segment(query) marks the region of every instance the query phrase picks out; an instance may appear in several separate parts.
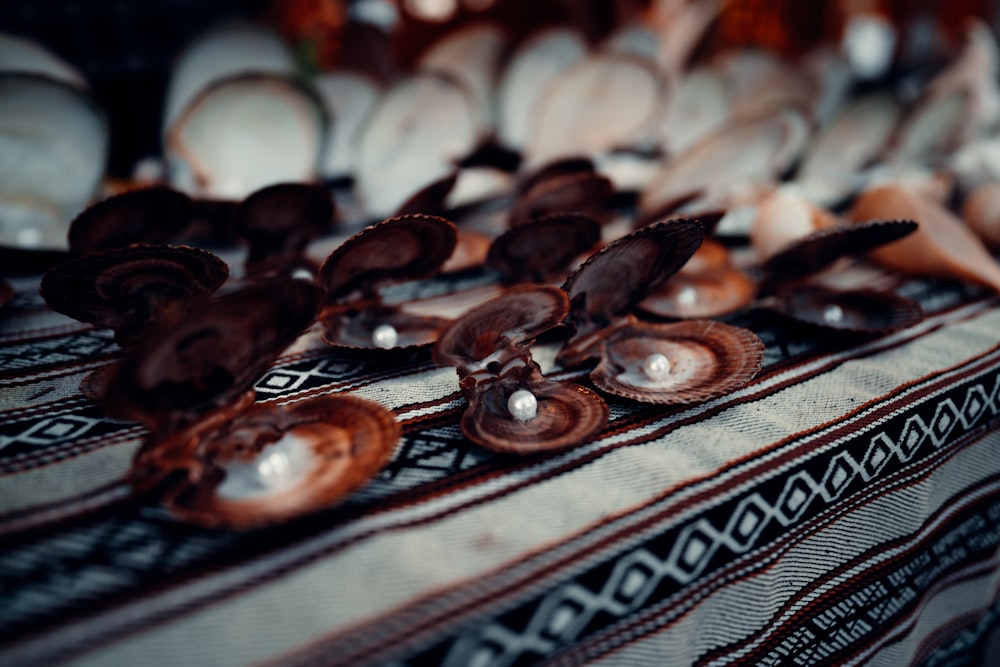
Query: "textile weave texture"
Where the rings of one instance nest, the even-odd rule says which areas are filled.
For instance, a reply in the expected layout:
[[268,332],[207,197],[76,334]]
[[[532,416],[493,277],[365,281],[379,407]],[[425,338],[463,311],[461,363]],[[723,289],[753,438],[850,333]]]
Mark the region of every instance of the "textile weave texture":
[[[330,392],[348,392],[391,408],[404,430],[392,461],[373,481],[339,506],[281,526],[246,533],[206,530],[178,523],[147,499],[134,497],[123,479],[144,432],[136,424],[109,419],[77,389],[82,378],[117,354],[112,335],[50,312],[26,278],[0,322],[0,659],[3,665],[477,665],[920,665],[969,664],[1000,611],[1000,300],[950,283],[910,282],[902,288],[928,311],[921,325],[881,338],[828,337],[756,311],[733,320],[756,331],[768,346],[763,371],[748,387],[704,404],[677,409],[608,398],[612,421],[597,439],[561,453],[524,458],[495,455],[466,441],[457,425],[464,406],[454,369],[436,367],[427,355],[393,367],[339,357],[310,330],[257,382],[257,401],[287,403]],[[439,291],[477,284],[477,275],[425,287]],[[587,383],[585,372],[556,370],[551,377]]]

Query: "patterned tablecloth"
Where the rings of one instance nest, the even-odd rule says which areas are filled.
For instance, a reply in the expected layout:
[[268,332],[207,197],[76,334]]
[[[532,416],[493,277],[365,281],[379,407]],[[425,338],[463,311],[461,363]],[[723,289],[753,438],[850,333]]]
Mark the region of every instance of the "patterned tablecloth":
[[[404,431],[393,460],[374,481],[339,507],[278,527],[245,533],[204,530],[177,523],[151,503],[135,500],[122,480],[143,433],[135,424],[107,419],[77,388],[81,377],[117,354],[110,334],[48,312],[30,280],[16,280],[19,294],[0,322],[0,663],[4,665],[448,665],[469,666],[546,664],[656,665],[961,664],[1000,614],[1000,300],[951,285],[916,282],[904,286],[929,312],[924,323],[884,338],[859,340],[798,329],[759,313],[735,319],[758,332],[768,346],[764,369],[750,385],[718,400],[680,410],[611,399],[611,423],[598,439],[562,453],[521,459],[492,454],[464,440],[457,424],[464,405],[453,369],[436,368],[427,357],[399,367],[344,360],[306,336],[257,383],[258,401],[289,402],[328,392],[351,392],[393,409]],[[556,372],[555,377],[586,381],[582,372]]]

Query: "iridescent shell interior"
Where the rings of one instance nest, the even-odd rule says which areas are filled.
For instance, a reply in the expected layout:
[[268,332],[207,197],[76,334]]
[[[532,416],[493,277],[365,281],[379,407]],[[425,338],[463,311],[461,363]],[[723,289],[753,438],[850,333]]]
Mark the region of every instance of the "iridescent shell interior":
[[703,402],[730,392],[748,383],[760,370],[765,346],[754,333],[746,329],[711,320],[690,320],[666,325],[641,324],[624,326],[613,331],[605,341],[601,361],[591,374],[591,378],[598,388],[609,393],[646,403],[683,404]]

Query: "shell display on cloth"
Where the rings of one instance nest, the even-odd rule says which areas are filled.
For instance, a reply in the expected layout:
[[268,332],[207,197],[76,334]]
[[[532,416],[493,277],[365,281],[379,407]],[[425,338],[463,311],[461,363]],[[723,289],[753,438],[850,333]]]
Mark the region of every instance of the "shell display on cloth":
[[441,318],[411,314],[394,305],[384,303],[378,289],[387,283],[425,278],[439,271],[456,247],[457,233],[453,222],[435,216],[414,214],[389,219],[366,228],[346,241],[329,255],[320,268],[318,280],[325,292],[325,301],[320,320],[324,327],[324,340],[341,351],[371,356],[386,359],[389,351],[405,355],[432,344],[447,321]]
[[280,353],[314,321],[319,293],[312,284],[297,279],[254,284],[216,299],[193,317],[152,337],[129,351],[107,380],[104,404],[108,414],[141,422],[151,432],[134,458],[130,480],[137,493],[157,494],[161,503],[176,519],[204,526],[244,529],[282,521],[327,507],[367,480],[386,463],[401,433],[391,412],[373,402],[351,396],[328,395],[285,405],[253,404],[253,385]]
[[567,448],[590,440],[607,425],[608,407],[600,397],[582,386],[549,380],[543,376],[538,365],[532,358],[530,346],[537,336],[560,324],[568,312],[569,304],[565,293],[557,287],[526,285],[511,288],[489,301],[474,308],[452,323],[443,331],[433,350],[434,359],[438,364],[455,367],[459,377],[459,385],[469,404],[461,419],[462,430],[470,440],[495,451],[524,455]]

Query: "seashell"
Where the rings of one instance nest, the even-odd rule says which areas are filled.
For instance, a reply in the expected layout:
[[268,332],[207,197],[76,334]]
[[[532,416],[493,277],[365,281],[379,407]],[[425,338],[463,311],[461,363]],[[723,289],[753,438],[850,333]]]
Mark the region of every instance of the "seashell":
[[498,25],[490,23],[476,23],[465,25],[448,33],[429,47],[420,58],[416,66],[419,70],[440,73],[459,81],[472,98],[478,131],[482,135],[489,133],[494,124],[493,114],[495,82],[499,72],[501,60],[508,41],[503,29]]
[[447,175],[430,183],[411,195],[407,200],[402,203],[392,216],[396,217],[417,214],[421,214],[437,216],[445,216],[447,212],[446,200],[456,185],[459,175],[457,170]]
[[228,277],[228,267],[220,258],[206,251],[186,246],[142,245],[135,244],[126,248],[103,250],[64,262],[43,275],[40,285],[40,293],[52,309],[76,319],[114,330],[116,339],[122,346],[129,346],[150,333],[152,329],[171,325],[181,320],[199,303],[206,300]]
[[106,168],[110,139],[109,127],[103,114],[92,97],[79,87],[38,74],[0,71],[0,104],[3,120],[0,129],[0,141],[3,145],[0,174],[0,245],[37,250],[65,250],[67,225],[97,195]]
[[917,221],[919,226],[916,232],[897,242],[871,252],[869,256],[885,266],[909,275],[958,279],[1000,292],[1000,267],[972,231],[941,204],[916,188],[891,184],[867,190],[858,197],[849,213],[850,219],[858,222],[881,218],[907,218]]
[[568,278],[563,288],[568,293],[571,306],[566,322],[574,328],[574,333],[559,354],[557,361],[563,365],[577,365],[598,354],[595,344],[599,342],[599,332],[622,322],[647,295],[679,270],[695,252],[703,238],[703,228],[698,220],[677,218],[642,227],[609,244],[594,254]]
[[[472,441],[491,450],[509,454],[524,455],[561,450],[592,440],[608,424],[609,408],[596,393],[579,385],[557,382],[545,379],[534,364],[516,365],[493,382],[467,394],[469,406],[462,416],[461,425],[463,432]],[[517,391],[528,392],[534,399],[534,415],[527,419],[516,418],[510,406],[510,397]]]
[[988,248],[995,250],[1000,249],[1000,183],[987,183],[977,188],[968,195],[963,204],[962,211],[962,217]]
[[862,185],[860,171],[884,151],[902,112],[899,102],[888,93],[877,93],[860,97],[851,101],[841,109],[810,145],[796,174],[796,180],[804,197],[820,206],[827,207],[839,204],[857,191]]
[[600,223],[588,216],[574,213],[558,213],[540,217],[511,228],[492,242],[486,263],[500,272],[506,282],[547,282],[565,274],[566,270],[577,257],[593,248],[601,239]]
[[759,259],[765,261],[776,253],[783,250],[797,241],[819,230],[842,225],[836,216],[808,200],[801,191],[793,187],[780,187],[757,201],[756,216],[750,231],[751,243]]
[[344,71],[326,71],[318,74],[312,79],[313,86],[322,101],[328,117],[332,119],[322,152],[319,167],[320,176],[330,180],[348,176],[353,172],[357,159],[357,140],[367,119],[372,112],[382,92],[382,86],[372,78],[359,73]]
[[607,425],[608,408],[599,396],[580,386],[555,382],[543,377],[538,366],[531,358],[530,345],[537,336],[558,325],[568,312],[567,295],[557,287],[525,285],[508,289],[500,295],[471,309],[443,331],[433,350],[436,363],[455,367],[459,377],[459,385],[469,404],[461,420],[462,430],[470,440],[493,450],[507,453],[524,454],[561,449],[589,440]]
[[128,191],[103,200],[92,205],[79,214],[71,223],[68,233],[70,251],[77,256],[113,248],[122,248],[135,243],[164,244],[180,239],[191,226],[194,213],[194,203],[187,195],[167,187],[155,186]]
[[163,128],[166,133],[198,95],[215,83],[235,76],[253,72],[284,76],[293,74],[296,69],[295,59],[289,48],[278,34],[265,26],[242,21],[235,21],[220,25],[201,34],[185,46],[174,64],[166,93]]
[[472,152],[481,138],[475,109],[466,90],[453,80],[437,73],[423,72],[399,80],[381,96],[359,136],[355,175],[355,188],[367,213],[372,216],[385,216],[396,210],[418,190],[452,173],[458,161]]
[[684,269],[651,293],[638,304],[637,309],[643,313],[663,318],[712,318],[738,311],[750,305],[757,294],[757,284],[744,272],[734,268],[718,267],[699,272],[690,272]]
[[61,58],[41,43],[32,38],[0,32],[0,71],[25,73],[44,76],[49,79],[62,82],[83,89],[88,89],[88,83],[82,73],[72,65]]
[[519,194],[511,209],[508,225],[513,227],[546,215],[560,213],[579,213],[598,218],[601,217],[614,190],[610,180],[605,176],[594,173],[581,172],[547,178]]
[[872,220],[864,223],[842,225],[818,230],[771,256],[761,267],[764,277],[763,282],[768,286],[783,282],[797,280],[821,271],[840,259],[848,256],[862,254],[875,248],[898,240],[917,231],[918,224],[911,220]]
[[390,219],[369,227],[356,234],[332,252],[320,268],[319,281],[326,293],[326,305],[320,318],[325,330],[324,341],[332,345],[357,351],[386,350],[406,350],[431,343],[445,323],[443,319],[409,314],[397,307],[384,305],[377,289],[389,282],[425,278],[437,272],[455,249],[457,242],[457,231],[453,223],[443,218],[415,214]]
[[600,363],[591,373],[591,378],[597,387],[605,392],[646,403],[667,404],[686,404],[703,402],[736,390],[751,380],[760,370],[764,353],[764,345],[754,333],[746,329],[710,320],[690,320],[666,325],[625,325],[614,330],[606,338]]
[[538,164],[569,155],[596,155],[617,148],[635,145],[641,142],[654,120],[661,111],[665,96],[665,87],[654,66],[643,59],[627,55],[606,52],[588,57],[554,77],[533,107],[529,139],[522,149],[529,164]]
[[318,95],[310,88],[290,77],[259,72],[238,75],[214,82],[198,94],[168,126],[164,141],[172,185],[180,189],[203,197],[227,200],[240,200],[266,186],[284,182],[309,182],[315,180],[328,121]]
[[669,155],[679,155],[705,137],[721,128],[730,116],[730,87],[721,73],[702,67],[684,74],[669,96],[659,127],[664,148]]
[[923,319],[923,311],[917,302],[890,292],[866,289],[856,290],[835,290],[812,285],[779,291],[776,295],[774,309],[791,319],[808,324],[838,331],[871,334],[885,334],[915,325]]
[[232,214],[231,223],[234,235],[249,245],[246,261],[247,274],[259,274],[274,270],[286,270],[304,262],[304,252],[309,243],[329,231],[335,219],[334,200],[324,188],[304,183],[285,183],[265,187],[253,193],[237,206]]
[[661,49],[660,36],[651,26],[640,23],[627,22],[618,28],[604,40],[602,47],[605,51],[638,57],[655,64],[659,53]]
[[786,109],[734,120],[699,141],[667,163],[640,198],[640,216],[663,209],[665,205],[696,194],[712,208],[718,208],[720,203],[728,207],[728,201],[735,194],[773,186],[780,175],[786,171],[803,150],[809,135],[808,125],[802,113]]
[[315,319],[319,296],[313,284],[300,280],[282,279],[264,283],[255,283],[217,298],[176,326],[159,331],[125,354],[108,384],[104,400],[105,410],[110,416],[138,421],[151,430],[154,436],[175,432],[214,412],[239,408],[242,402],[252,401],[252,386],[273,362]]
[[454,250],[449,258],[441,267],[441,273],[447,273],[463,271],[483,266],[486,262],[492,238],[474,230],[464,229],[459,229],[457,233],[457,242]]
[[504,68],[497,85],[496,95],[497,107],[497,135],[502,144],[513,149],[521,149],[528,141],[534,110],[546,86],[561,73],[584,59],[589,50],[582,35],[573,29],[560,27],[543,30],[528,38],[517,47]]
[[400,437],[400,428],[391,412],[374,402],[347,395],[328,395],[286,405],[254,405],[225,420],[209,419],[164,438],[146,443],[137,456],[130,476],[134,487],[142,493],[155,489],[162,493],[162,503],[177,520],[201,526],[242,530],[289,520],[333,505],[371,479],[389,460]]
[[512,359],[521,355],[534,338],[558,325],[567,316],[569,305],[567,294],[554,286],[522,285],[507,289],[498,296],[470,309],[461,317],[450,324],[441,334],[433,349],[435,363],[458,368],[461,377],[499,367]]

